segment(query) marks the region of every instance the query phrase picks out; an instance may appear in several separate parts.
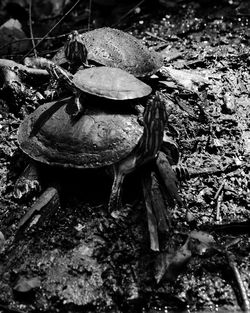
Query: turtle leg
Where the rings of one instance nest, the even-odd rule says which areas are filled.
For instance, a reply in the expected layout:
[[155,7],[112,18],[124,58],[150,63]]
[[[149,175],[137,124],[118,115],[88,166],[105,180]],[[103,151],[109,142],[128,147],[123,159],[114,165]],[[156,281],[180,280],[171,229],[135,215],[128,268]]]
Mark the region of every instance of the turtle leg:
[[18,240],[23,234],[25,230],[26,229],[32,227],[38,227],[41,225],[45,218],[46,218],[54,212],[60,206],[59,193],[59,189],[58,185],[54,184],[46,189],[35,202],[24,216],[19,223],[15,236],[15,239]]
[[74,95],[74,101],[71,101],[73,102],[69,104],[71,105],[67,105],[67,112],[73,119],[77,119],[84,111],[84,108],[82,104],[82,101],[80,101],[80,96],[82,96],[82,93],[76,89],[74,87],[73,91]]
[[125,174],[120,171],[118,167],[114,166],[114,178],[111,190],[111,192],[108,205],[108,211],[111,212],[116,210],[120,207],[121,201],[121,190],[125,175]]
[[32,193],[34,191],[39,191],[41,187],[40,182],[39,171],[37,166],[35,162],[30,162],[26,167],[16,182],[14,188],[14,197],[19,199],[23,197],[24,195],[28,195]]
[[135,109],[138,115],[137,120],[140,125],[144,125],[143,112],[144,114],[144,107],[140,104],[136,104],[135,107]]
[[75,113],[72,114],[75,116],[83,112],[83,106],[81,102],[80,103],[80,98],[81,92],[79,90],[75,89],[74,90],[75,100],[74,105],[75,103]]
[[124,159],[114,165],[114,179],[111,192],[109,203],[109,210],[111,211],[117,208],[119,204],[120,200],[120,196],[122,184],[125,176],[144,164],[154,159],[162,144],[164,127],[167,118],[166,114],[164,101],[163,101],[159,94],[157,94],[153,102],[148,104],[145,108],[143,118],[144,130],[143,134],[134,150]]
[[125,176],[133,171],[136,167],[136,157],[133,153],[126,158],[120,162],[116,164],[113,165],[114,178],[112,186],[111,191],[108,207],[109,212],[115,211],[116,210],[120,207],[121,203],[121,192],[122,186]]

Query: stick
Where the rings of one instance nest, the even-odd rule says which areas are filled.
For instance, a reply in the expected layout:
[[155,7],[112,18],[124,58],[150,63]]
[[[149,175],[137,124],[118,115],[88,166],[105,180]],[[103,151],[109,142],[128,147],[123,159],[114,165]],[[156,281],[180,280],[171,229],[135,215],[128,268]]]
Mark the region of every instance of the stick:
[[32,24],[32,0],[29,0],[29,27],[31,39],[34,52],[35,56],[36,57],[37,57],[37,53],[36,49],[35,44],[33,33]]
[[64,16],[62,16],[62,17],[42,38],[32,49],[25,54],[22,60],[24,60],[30,53],[34,51],[34,48],[35,50],[45,38],[57,27],[70,12],[76,7],[81,0],[77,0],[77,2],[66,12]]

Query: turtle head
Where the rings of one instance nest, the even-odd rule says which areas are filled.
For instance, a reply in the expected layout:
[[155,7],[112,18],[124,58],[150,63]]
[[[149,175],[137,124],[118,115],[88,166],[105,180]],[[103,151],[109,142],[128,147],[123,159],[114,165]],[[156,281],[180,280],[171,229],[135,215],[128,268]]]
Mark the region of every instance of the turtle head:
[[70,63],[78,65],[85,64],[86,64],[87,58],[87,50],[84,42],[81,35],[75,30],[69,35],[67,40],[65,44],[65,55],[67,59]]
[[144,127],[144,132],[142,138],[142,145],[144,150],[147,155],[156,156],[163,142],[164,130],[167,120],[166,105],[164,97],[158,92],[157,92],[153,100],[149,101],[145,109],[143,117]]

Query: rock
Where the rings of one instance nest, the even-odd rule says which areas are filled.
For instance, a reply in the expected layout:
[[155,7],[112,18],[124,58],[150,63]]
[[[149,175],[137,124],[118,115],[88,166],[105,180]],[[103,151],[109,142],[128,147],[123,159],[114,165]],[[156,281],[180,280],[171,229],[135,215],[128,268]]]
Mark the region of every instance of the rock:
[[228,114],[232,114],[236,112],[236,101],[234,95],[229,93],[225,93],[224,97],[223,98],[224,105],[223,106],[223,111]]
[[[29,49],[30,47],[30,40],[22,40],[20,39],[24,39],[27,38],[26,34],[25,34],[19,21],[14,19],[9,19],[9,20],[2,25],[1,24],[0,31],[1,44],[0,51],[0,55],[8,54],[21,53]],[[22,41],[18,41],[17,43],[17,39]]]

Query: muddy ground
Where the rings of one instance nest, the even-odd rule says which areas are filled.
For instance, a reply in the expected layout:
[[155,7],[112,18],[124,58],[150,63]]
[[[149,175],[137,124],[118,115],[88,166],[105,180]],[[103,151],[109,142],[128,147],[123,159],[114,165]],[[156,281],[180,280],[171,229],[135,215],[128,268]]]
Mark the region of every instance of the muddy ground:
[[[172,228],[162,239],[160,252],[151,251],[146,210],[139,184],[140,173],[133,174],[124,186],[124,205],[116,220],[107,213],[107,204],[111,182],[109,177],[99,172],[76,172],[58,175],[62,188],[60,209],[48,217],[40,227],[28,230],[20,240],[14,242],[14,235],[21,218],[36,199],[37,195],[19,200],[13,197],[14,185],[27,160],[22,158],[17,143],[17,129],[22,119],[36,107],[33,103],[22,102],[16,107],[3,96],[0,104],[1,118],[0,141],[0,230],[4,236],[0,261],[0,312],[187,312],[239,312],[249,312],[250,280],[249,256],[250,202],[249,161],[250,157],[250,104],[249,45],[250,41],[249,22],[250,6],[247,1],[226,1],[218,5],[204,1],[172,3],[166,1],[164,5],[157,5],[153,8],[141,6],[141,11],[134,12],[115,26],[131,33],[144,41],[146,45],[164,55],[166,65],[177,71],[172,73],[167,81],[163,80],[159,87],[162,93],[176,99],[168,104],[169,133],[178,144],[181,158],[175,171],[180,177],[179,193],[183,201],[183,206],[165,207],[171,216]],[[41,55],[50,44],[51,51],[64,43],[59,39],[40,47]],[[64,23],[65,30],[76,27],[73,18]],[[20,55],[2,54],[1,58],[11,58],[20,62]],[[59,173],[45,170],[44,186],[48,177]]]

